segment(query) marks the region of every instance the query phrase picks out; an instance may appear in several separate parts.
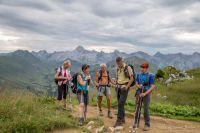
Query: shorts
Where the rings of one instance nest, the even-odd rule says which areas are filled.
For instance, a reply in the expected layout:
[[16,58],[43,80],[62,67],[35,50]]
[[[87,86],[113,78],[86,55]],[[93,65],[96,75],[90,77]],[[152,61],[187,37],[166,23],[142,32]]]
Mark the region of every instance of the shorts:
[[98,91],[98,96],[104,96],[102,95],[109,96],[111,95],[110,87],[106,86],[99,86]]
[[77,96],[77,97],[79,104],[84,103],[84,105],[88,105],[89,103],[89,96],[88,91],[79,91],[78,89]]
[[68,95],[68,85],[64,84],[60,85],[58,85],[58,95],[57,100],[67,99],[66,98],[67,93]]

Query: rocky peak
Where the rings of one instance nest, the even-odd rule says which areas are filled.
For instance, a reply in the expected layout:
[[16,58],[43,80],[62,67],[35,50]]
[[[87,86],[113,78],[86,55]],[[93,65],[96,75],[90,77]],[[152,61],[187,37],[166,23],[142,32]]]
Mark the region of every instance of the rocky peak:
[[76,47],[75,51],[85,51],[85,48],[83,46],[80,46]]

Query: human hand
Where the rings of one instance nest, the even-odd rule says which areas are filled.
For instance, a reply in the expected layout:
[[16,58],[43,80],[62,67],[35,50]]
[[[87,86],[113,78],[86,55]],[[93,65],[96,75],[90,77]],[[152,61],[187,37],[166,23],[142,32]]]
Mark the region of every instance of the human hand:
[[142,89],[143,87],[142,83],[141,85],[140,83],[138,86],[139,89]]
[[141,92],[140,97],[145,97],[146,95],[146,93],[142,93]]

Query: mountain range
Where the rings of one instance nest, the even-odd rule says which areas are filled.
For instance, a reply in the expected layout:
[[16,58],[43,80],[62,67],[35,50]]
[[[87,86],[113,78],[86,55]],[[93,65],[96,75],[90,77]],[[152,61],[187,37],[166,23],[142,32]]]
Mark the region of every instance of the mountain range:
[[0,54],[0,88],[25,88],[31,90],[35,92],[41,92],[51,94],[49,95],[55,94],[56,87],[54,82],[55,68],[61,66],[65,59],[70,59],[73,66],[71,70],[73,72],[77,72],[81,70],[81,66],[83,63],[87,63],[91,65],[91,76],[93,77],[95,72],[100,68],[98,64],[103,63],[107,63],[110,72],[112,77],[114,77],[116,71],[115,58],[119,56],[124,57],[126,62],[135,66],[135,71],[138,72],[140,64],[145,61],[149,61],[151,63],[150,68],[150,72],[155,72],[160,68],[170,65],[174,66],[179,69],[185,70],[200,67],[200,54],[197,52],[191,55],[186,55],[181,53],[173,54],[163,54],[158,52],[154,55],[150,55],[141,51],[129,54],[115,50],[114,52],[110,53],[101,52],[86,50],[84,47],[80,46],[75,49],[71,51],[65,51],[50,53],[44,50],[36,52],[30,52],[26,50],[19,50],[12,52],[4,54]]
[[121,52],[117,50],[114,50],[116,51],[110,53],[106,53],[102,51],[100,52],[87,50],[82,46],[78,46],[77,48],[71,51],[65,51],[49,53],[48,52],[44,50],[36,52],[32,52],[32,54],[39,58],[39,59],[47,61],[62,61],[67,58],[76,61],[83,63],[93,64],[108,63],[112,61],[117,57],[120,56],[126,58],[136,57],[147,60],[148,61],[152,64],[156,64],[159,68],[162,68],[170,65],[175,67],[178,69],[182,70],[186,70],[195,68],[200,67],[200,53],[196,52],[190,55],[185,54],[181,53],[171,54],[163,54],[159,52],[158,52],[154,55],[150,55],[144,52],[140,51],[133,53],[128,54],[128,53]]

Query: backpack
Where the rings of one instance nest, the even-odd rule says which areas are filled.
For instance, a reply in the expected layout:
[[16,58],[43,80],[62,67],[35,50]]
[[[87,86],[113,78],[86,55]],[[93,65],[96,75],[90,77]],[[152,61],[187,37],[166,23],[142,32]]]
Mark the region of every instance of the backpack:
[[[129,78],[130,80],[130,76],[128,70],[128,66],[130,66],[132,70],[133,74],[134,81],[133,82],[130,86],[131,87],[133,87],[134,86],[136,82],[135,73],[134,66],[130,64],[128,65],[126,65],[124,71],[125,76]],[[118,70],[117,69],[117,71],[118,71]]]
[[[103,73],[101,69],[99,72],[100,75],[98,79],[98,83],[102,78],[103,76],[102,75]],[[109,86],[110,80],[109,71],[107,71],[108,80],[108,84]]]
[[[62,74],[62,67],[61,66],[58,68],[56,68],[55,71],[57,74],[57,70],[60,68],[60,71],[58,75],[59,76],[63,75]],[[54,81],[56,85],[58,85],[59,79],[58,81],[55,77]]]
[[[136,78],[135,73],[134,66],[130,64],[129,65],[125,67],[125,71],[128,71],[128,66],[130,66],[132,70],[133,74],[134,81],[132,83],[130,87],[132,87],[136,84],[136,80],[135,76]],[[128,74],[129,79],[130,77],[129,72]]]
[[70,87],[72,88],[72,92],[75,94],[77,94],[78,90],[77,85],[78,81],[77,80],[78,75],[80,75],[80,73],[76,73],[72,76],[72,80],[70,81],[74,84]]

